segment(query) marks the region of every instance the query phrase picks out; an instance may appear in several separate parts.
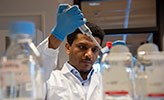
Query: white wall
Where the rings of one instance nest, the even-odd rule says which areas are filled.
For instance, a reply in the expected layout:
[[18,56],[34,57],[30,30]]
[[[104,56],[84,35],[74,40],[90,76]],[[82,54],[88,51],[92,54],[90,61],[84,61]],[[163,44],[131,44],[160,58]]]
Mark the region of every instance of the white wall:
[[[7,15],[11,16],[12,15],[19,15],[38,14],[42,14],[43,16],[41,23],[39,21],[41,20],[35,20],[36,24],[42,24],[38,26],[45,28],[44,29],[44,38],[48,36],[50,32],[52,27],[55,25],[56,21],[55,22],[56,16],[56,12],[59,2],[58,4],[57,0],[0,0],[0,30],[6,30],[7,28],[7,21],[6,21],[1,18],[3,18],[5,19],[9,17],[5,15]],[[61,51],[59,55],[60,58],[59,62],[60,67],[62,63],[66,60],[65,53],[62,52],[66,52],[64,50],[63,44],[60,46],[62,46],[60,50]],[[58,0],[58,1],[67,3],[72,4],[73,1],[71,0]],[[0,39],[1,40],[3,40],[1,36]],[[0,45],[0,47],[3,46],[5,45]],[[27,19],[31,19],[30,17]],[[11,20],[13,19],[11,18],[10,18]],[[6,43],[1,43],[4,44]],[[0,52],[2,55],[1,51]],[[1,32],[0,34],[2,34]]]
[[[28,13],[41,13],[45,14],[45,31],[47,34],[51,31],[50,30],[55,23],[56,16],[55,16],[58,4],[57,0],[0,0],[0,15],[6,14],[23,13],[23,14]],[[72,1],[70,0],[64,0],[66,1],[68,1],[65,3],[70,3],[71,5]],[[62,1],[63,1],[63,0],[60,0]]]

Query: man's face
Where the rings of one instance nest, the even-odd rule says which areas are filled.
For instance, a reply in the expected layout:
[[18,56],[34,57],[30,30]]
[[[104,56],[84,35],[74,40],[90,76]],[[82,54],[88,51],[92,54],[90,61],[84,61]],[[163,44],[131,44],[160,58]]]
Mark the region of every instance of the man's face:
[[[100,51],[99,49],[93,41],[92,43],[92,40],[87,36],[83,34],[78,34],[77,37],[72,44],[72,46],[70,46],[67,42],[66,45],[66,51],[69,56],[69,63],[75,67],[77,69],[82,72],[88,72],[92,67],[92,66],[97,58],[98,55]],[[101,42],[99,38],[95,37],[95,38],[100,45],[100,41]]]

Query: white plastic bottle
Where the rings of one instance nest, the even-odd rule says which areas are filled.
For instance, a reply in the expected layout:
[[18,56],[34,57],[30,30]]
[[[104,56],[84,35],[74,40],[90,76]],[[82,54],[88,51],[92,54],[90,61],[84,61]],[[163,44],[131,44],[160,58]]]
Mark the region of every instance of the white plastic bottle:
[[43,81],[44,81],[43,76],[43,72],[44,72],[43,68],[40,54],[32,41],[32,38],[35,34],[35,24],[31,22],[25,21],[16,21],[18,22],[11,23],[9,27],[10,44],[5,53],[3,57],[1,57],[0,68],[0,100],[43,100],[44,96],[44,92]]
[[163,71],[164,69],[164,53],[163,51],[159,51],[159,49],[157,45],[153,43],[148,43],[141,45],[137,50],[137,61],[138,59],[136,70],[136,82],[138,99],[136,100],[164,100],[164,80],[162,76],[164,75]]
[[109,67],[104,70],[102,74],[103,81],[104,99],[105,100],[132,100],[134,92],[133,91],[133,84],[131,79],[132,75],[132,66],[133,68],[132,59],[132,55],[129,50],[129,49],[126,45],[118,44],[113,46],[112,47],[109,54],[108,54],[104,60],[104,63],[109,64],[107,65],[111,67]]

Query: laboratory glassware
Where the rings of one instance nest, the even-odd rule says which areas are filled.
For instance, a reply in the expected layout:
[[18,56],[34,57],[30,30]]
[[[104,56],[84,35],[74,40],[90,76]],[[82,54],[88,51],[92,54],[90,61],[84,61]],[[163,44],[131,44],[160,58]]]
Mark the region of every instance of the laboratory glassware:
[[1,57],[0,68],[0,100],[43,100],[44,96],[44,77],[43,79],[44,69],[42,63],[41,55],[32,41],[32,38],[35,34],[35,25],[33,22],[25,21],[17,21],[12,23],[11,23],[9,27],[9,35],[10,41],[11,41],[9,46],[5,52],[4,56]]

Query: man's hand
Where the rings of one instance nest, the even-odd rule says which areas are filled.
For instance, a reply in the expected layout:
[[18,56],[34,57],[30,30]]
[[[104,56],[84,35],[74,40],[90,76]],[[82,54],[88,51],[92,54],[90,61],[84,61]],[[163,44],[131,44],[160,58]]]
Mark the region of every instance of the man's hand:
[[75,31],[75,30],[86,22],[86,20],[83,15],[81,11],[78,6],[75,5],[70,7],[68,4],[60,4],[58,9],[57,16],[57,21],[56,26],[52,29],[51,34],[52,34],[57,38],[62,41],[63,41],[66,36],[71,33]]

